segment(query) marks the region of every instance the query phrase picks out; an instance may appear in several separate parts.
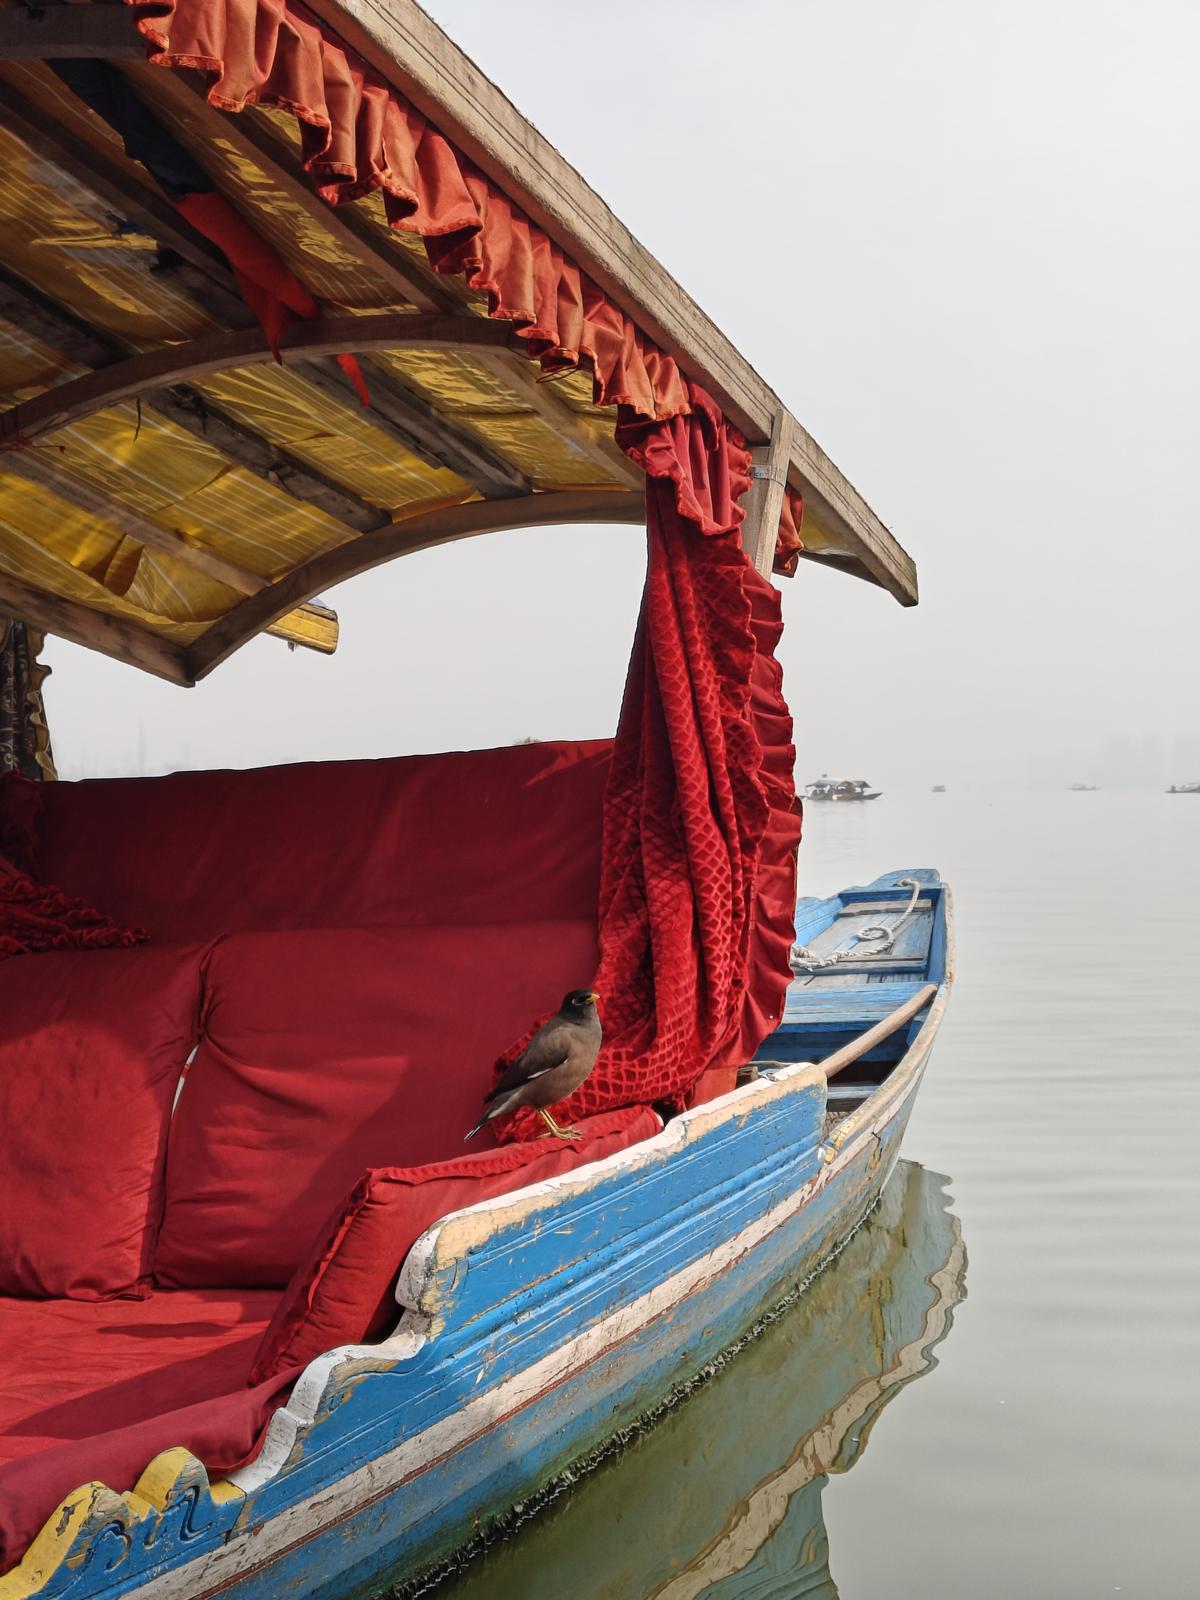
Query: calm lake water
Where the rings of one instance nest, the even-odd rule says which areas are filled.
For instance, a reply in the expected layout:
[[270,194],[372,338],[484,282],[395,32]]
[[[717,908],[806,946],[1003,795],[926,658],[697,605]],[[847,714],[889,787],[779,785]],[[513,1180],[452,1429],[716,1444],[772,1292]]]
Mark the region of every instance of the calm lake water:
[[810,806],[801,868],[802,892],[825,894],[893,868],[938,865],[957,897],[958,982],[897,1170],[877,1214],[802,1298],[658,1424],[436,1592],[439,1600],[914,1600],[1197,1599],[1200,1586],[1200,799],[1148,793],[961,793],[890,793],[869,806]]

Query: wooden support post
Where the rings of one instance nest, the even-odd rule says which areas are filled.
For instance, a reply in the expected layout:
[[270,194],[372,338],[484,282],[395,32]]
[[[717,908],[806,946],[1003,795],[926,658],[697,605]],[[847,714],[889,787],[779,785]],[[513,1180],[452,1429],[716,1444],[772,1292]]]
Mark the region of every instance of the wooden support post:
[[768,579],[772,572],[791,450],[794,422],[789,412],[780,409],[773,417],[770,443],[752,449],[751,486],[745,501],[746,516],[741,529],[743,548],[758,571]]

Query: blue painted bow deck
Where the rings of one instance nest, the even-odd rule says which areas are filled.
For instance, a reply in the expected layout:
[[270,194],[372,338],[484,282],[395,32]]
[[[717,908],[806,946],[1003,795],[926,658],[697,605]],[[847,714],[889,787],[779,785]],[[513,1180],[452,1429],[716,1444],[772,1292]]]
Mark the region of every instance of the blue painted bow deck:
[[[201,1465],[181,1450],[160,1458],[153,1488],[105,1499],[95,1520],[83,1519],[52,1569],[2,1593],[50,1600],[138,1594],[145,1600],[194,1600],[218,1594],[260,1600],[286,1593],[324,1600],[374,1595],[427,1569],[689,1381],[772,1305],[818,1270],[872,1208],[892,1167],[946,999],[950,974],[948,895],[935,871],[897,873],[798,908],[798,942],[817,956],[845,949],[846,960],[794,973],[782,1023],[733,1092],[670,1119],[659,1136],[600,1162],[444,1218],[413,1246],[397,1284],[398,1326],[382,1344],[338,1349],[312,1363],[272,1423],[259,1457],[210,1491]],[[928,981],[939,985],[933,1001],[913,1021],[830,1083],[816,1062],[878,1021]],[[889,953],[873,956],[854,930],[898,921],[910,899],[901,877],[920,880],[920,899]]]
[[[943,890],[938,873],[926,868],[887,874],[869,885],[844,890],[828,899],[802,898],[797,907],[796,944],[818,958],[839,954],[838,964],[807,969],[796,961],[780,1028],[759,1048],[757,1061],[789,1062],[819,1060],[884,1019],[930,981],[942,982],[946,963],[945,919],[940,912]],[[920,1018],[909,1029],[878,1046],[863,1059],[866,1064],[896,1062],[921,1027]],[[859,942],[858,931],[870,925],[900,928],[886,955],[871,955],[871,942]],[[913,891],[896,883],[900,879],[913,880],[921,886],[912,915],[904,918]],[[866,1074],[851,1068],[840,1082],[860,1079]]]

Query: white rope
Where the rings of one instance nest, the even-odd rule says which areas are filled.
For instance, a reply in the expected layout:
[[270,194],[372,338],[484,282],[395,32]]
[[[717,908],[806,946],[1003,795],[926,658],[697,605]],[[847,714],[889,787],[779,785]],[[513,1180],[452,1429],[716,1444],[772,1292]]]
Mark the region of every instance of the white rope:
[[[882,956],[893,948],[898,933],[913,914],[922,887],[919,881],[911,878],[896,879],[896,888],[911,888],[912,892],[908,905],[897,921],[890,926],[882,923],[866,925],[850,934],[856,943],[843,949],[838,949],[823,955],[811,951],[808,946],[793,945],[791,959],[792,969],[810,972],[834,966],[849,959]],[[872,947],[865,951],[859,947],[867,943]]]

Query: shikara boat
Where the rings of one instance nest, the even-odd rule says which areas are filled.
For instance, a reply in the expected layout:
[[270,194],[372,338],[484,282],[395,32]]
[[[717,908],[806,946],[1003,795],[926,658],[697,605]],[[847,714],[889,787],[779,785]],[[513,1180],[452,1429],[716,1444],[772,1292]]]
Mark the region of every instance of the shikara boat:
[[[781,578],[816,560],[916,603],[913,562],[779,399],[580,179],[411,0],[366,7],[353,0],[158,0],[0,11],[0,891],[0,1600],[369,1594],[413,1579],[674,1392],[837,1251],[879,1200],[944,1010],[952,971],[949,894],[933,870],[902,872],[797,908],[795,749],[777,661]],[[648,579],[615,737],[466,752],[63,782],[55,777],[38,654],[48,632],[187,688],[263,632],[328,655],[339,642],[330,586],[406,553],[506,528],[645,522]],[[594,1072],[556,1111],[563,1139],[520,1111],[462,1146],[486,1091],[562,993],[584,982],[600,993],[605,1042]]]
[[1165,792],[1169,794],[1185,794],[1200,795],[1200,782],[1192,782],[1179,785],[1172,785]]
[[805,797],[806,801],[825,802],[856,802],[873,800],[881,797],[881,791],[872,790],[869,784],[864,780],[833,780],[821,778],[805,786]]

